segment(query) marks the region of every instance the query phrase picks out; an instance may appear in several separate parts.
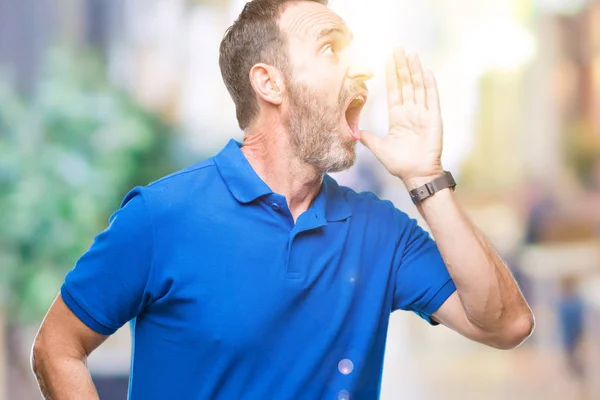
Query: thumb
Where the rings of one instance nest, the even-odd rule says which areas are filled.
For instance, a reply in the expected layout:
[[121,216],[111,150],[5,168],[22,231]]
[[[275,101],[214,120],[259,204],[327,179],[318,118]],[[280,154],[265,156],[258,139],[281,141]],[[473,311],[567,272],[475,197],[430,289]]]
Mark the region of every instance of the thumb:
[[381,144],[382,138],[368,131],[360,131],[360,140],[362,144],[366,147],[379,159],[379,148]]

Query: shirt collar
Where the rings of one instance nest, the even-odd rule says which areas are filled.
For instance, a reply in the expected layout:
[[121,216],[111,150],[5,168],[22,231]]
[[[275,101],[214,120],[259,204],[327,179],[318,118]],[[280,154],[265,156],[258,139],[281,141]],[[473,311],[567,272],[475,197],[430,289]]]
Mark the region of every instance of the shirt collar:
[[[235,199],[242,204],[248,204],[265,195],[274,193],[268,186],[255,172],[241,150],[242,144],[232,139],[214,159],[217,167],[222,178]],[[351,216],[351,211],[345,197],[346,191],[338,185],[336,181],[329,176],[325,175],[321,189],[311,208],[320,216],[324,216],[328,222],[343,220]]]
[[225,147],[215,158],[215,163],[225,183],[236,200],[241,203],[245,204],[250,203],[262,196],[273,193],[267,185],[256,173],[242,152],[241,149],[242,144],[232,139]]
[[322,191],[325,190],[326,196],[326,204],[324,205],[326,210],[326,218],[329,222],[345,220],[351,216],[351,209],[347,201],[346,196],[348,190],[340,186],[333,178],[328,175],[324,175]]

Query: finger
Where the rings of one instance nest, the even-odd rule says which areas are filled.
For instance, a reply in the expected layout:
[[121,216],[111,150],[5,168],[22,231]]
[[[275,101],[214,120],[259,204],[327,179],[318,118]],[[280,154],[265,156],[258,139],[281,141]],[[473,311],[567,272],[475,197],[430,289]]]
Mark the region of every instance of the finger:
[[386,78],[387,86],[388,102],[388,106],[391,107],[395,105],[401,105],[403,102],[402,94],[400,86],[393,54],[387,58],[386,65]]
[[366,147],[379,159],[379,150],[382,139],[376,135],[368,131],[361,131],[360,142]]
[[421,105],[426,106],[426,92],[425,88],[423,71],[421,63],[419,56],[415,54],[411,54],[408,58],[409,62],[409,67],[413,86],[415,101],[416,103]]
[[403,102],[414,101],[414,92],[407,58],[403,48],[398,48],[395,52],[395,59],[396,67],[402,94]]
[[424,73],[424,81],[426,93],[427,105],[428,110],[435,110],[439,111],[440,109],[439,93],[436,79],[433,73],[429,70]]

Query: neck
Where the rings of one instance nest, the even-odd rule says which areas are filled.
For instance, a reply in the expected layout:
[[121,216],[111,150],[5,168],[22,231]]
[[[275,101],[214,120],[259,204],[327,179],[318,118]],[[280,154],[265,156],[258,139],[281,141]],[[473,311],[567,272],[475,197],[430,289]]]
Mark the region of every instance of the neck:
[[295,221],[304,212],[308,209],[316,197],[321,187],[323,174],[310,165],[306,164],[295,156],[289,137],[289,133],[283,125],[278,123],[267,123],[263,122],[246,129],[243,145],[241,150],[257,174],[274,192],[284,196]]

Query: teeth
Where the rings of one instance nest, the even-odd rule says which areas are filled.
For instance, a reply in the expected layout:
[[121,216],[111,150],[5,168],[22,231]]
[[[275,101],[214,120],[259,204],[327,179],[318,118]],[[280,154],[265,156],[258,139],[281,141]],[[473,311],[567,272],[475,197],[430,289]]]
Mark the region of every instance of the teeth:
[[358,107],[363,104],[364,104],[366,100],[364,96],[360,95],[356,97],[355,97],[350,103],[349,107],[351,108]]

